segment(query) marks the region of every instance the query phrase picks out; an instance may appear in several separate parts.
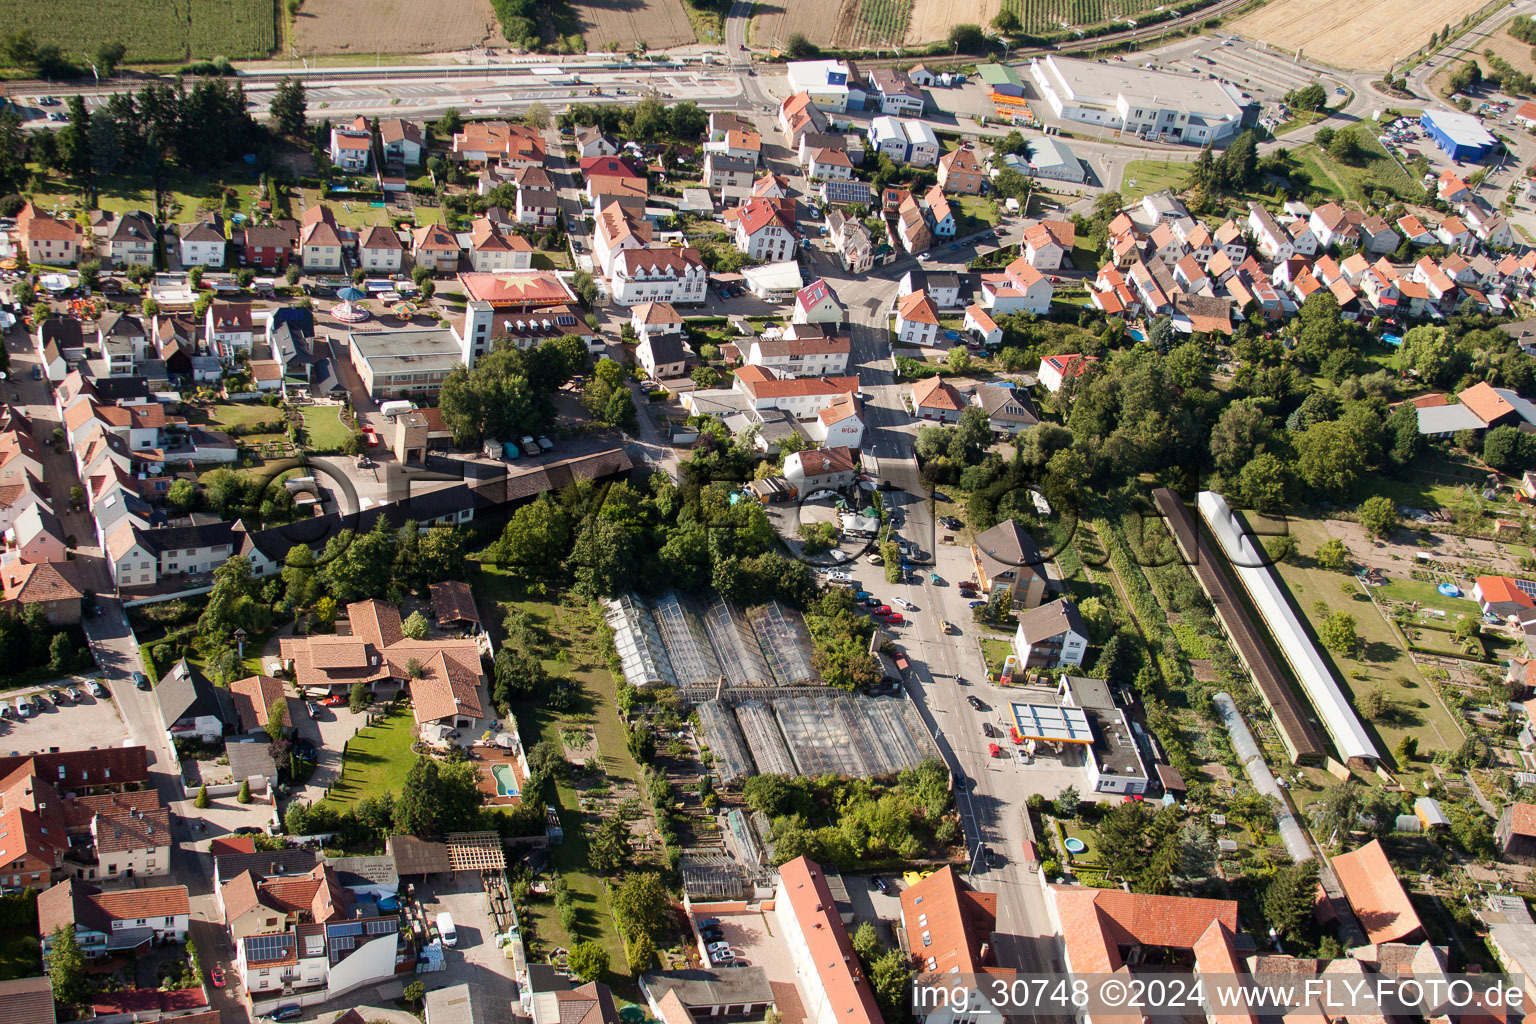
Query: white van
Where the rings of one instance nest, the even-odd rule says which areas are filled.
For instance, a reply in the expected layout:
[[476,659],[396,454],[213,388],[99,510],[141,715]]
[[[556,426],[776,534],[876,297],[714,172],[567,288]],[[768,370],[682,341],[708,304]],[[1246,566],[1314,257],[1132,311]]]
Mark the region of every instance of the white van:
[[438,914],[436,919],[437,927],[443,945],[449,947],[456,947],[457,937],[453,920],[449,912],[443,911]]

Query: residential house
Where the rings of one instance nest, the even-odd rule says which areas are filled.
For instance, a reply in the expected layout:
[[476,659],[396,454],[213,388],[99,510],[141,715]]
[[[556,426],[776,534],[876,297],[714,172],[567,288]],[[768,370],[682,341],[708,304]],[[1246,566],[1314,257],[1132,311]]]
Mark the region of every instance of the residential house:
[[593,255],[604,276],[612,276],[615,256],[622,250],[646,248],[652,244],[653,226],[640,215],[629,211],[617,203],[609,203],[601,208],[595,220],[593,236]]
[[613,138],[595,127],[579,128],[575,135],[575,144],[580,158],[616,156],[620,148]]
[[172,740],[195,737],[208,745],[217,742],[238,720],[230,691],[216,686],[202,673],[182,658],[173,664],[157,683],[154,694],[159,704],[165,729]]
[[823,279],[819,279],[800,289],[796,294],[791,320],[793,324],[827,323],[835,326],[843,322],[844,310],[831,286]]
[[548,173],[543,167],[526,167],[515,172],[514,179],[518,187],[515,209],[515,215],[518,223],[543,228],[555,226],[558,220],[559,205],[558,194]]
[[982,191],[984,178],[982,169],[971,148],[965,146],[948,152],[938,160],[937,169],[938,182],[945,192],[960,195],[976,195]]
[[233,361],[236,355],[250,352],[255,338],[255,332],[251,304],[242,302],[212,302],[205,313],[204,338],[209,351],[227,363]]
[[994,316],[1016,312],[1027,312],[1042,315],[1050,311],[1054,288],[1049,279],[1028,263],[1027,256],[1020,256],[1010,263],[1001,275],[983,273],[982,278],[983,303]]
[[792,217],[788,217],[769,200],[755,198],[742,207],[736,220],[735,241],[737,248],[751,259],[762,262],[775,262],[791,259],[794,254],[795,235]]
[[906,252],[915,254],[927,251],[932,243],[932,232],[923,208],[911,195],[904,195],[897,209],[896,232],[903,248]]
[[964,327],[977,344],[990,349],[1000,345],[1003,338],[1002,330],[982,306],[972,303],[965,308]]
[[867,77],[871,98],[878,101],[880,111],[885,114],[910,117],[921,117],[925,106],[923,94],[909,78],[906,72],[900,69],[880,67],[870,70]]
[[894,326],[898,343],[911,345],[930,346],[936,342],[939,328],[939,312],[936,304],[923,290],[917,290],[899,299],[896,305]]
[[1418,217],[1412,214],[1408,214],[1398,219],[1397,224],[1398,229],[1407,240],[1415,247],[1423,247],[1434,244],[1436,240],[1435,234],[1425,227]]
[[233,704],[238,730],[242,733],[268,735],[269,723],[281,719],[277,729],[281,735],[290,735],[294,729],[294,723],[285,692],[285,683],[273,677],[260,674],[229,683],[229,696]]
[[403,267],[404,246],[394,228],[385,223],[365,228],[360,237],[358,248],[359,266],[366,270],[384,273],[399,272]]
[[1320,246],[1326,249],[1344,245],[1360,245],[1361,235],[1357,225],[1337,202],[1329,202],[1311,211],[1307,223]]
[[619,305],[632,305],[639,302],[660,301],[678,305],[696,305],[705,302],[708,273],[698,250],[691,248],[656,247],[619,250],[613,262],[610,292],[614,302]]
[[[414,230],[412,250],[415,267],[426,268],[434,273],[450,273],[456,271],[461,254],[460,245],[453,234],[440,224],[428,224]],[[482,268],[476,267],[477,272]]]
[[973,403],[987,413],[989,428],[994,435],[1013,436],[1038,424],[1038,417],[1027,395],[1008,384],[985,383],[977,386],[973,398]]
[[1436,229],[1435,235],[1441,243],[1452,248],[1464,249],[1470,246],[1474,235],[1472,231],[1460,217],[1452,215],[1443,219]]
[[817,377],[842,375],[847,372],[851,351],[850,338],[833,336],[824,329],[800,327],[792,338],[788,335],[777,338],[755,337],[746,351],[744,365],[764,367],[773,371],[780,376],[804,376]]
[[955,211],[939,185],[935,184],[924,197],[924,208],[927,222],[934,236],[944,238],[953,238],[957,229],[957,221]]
[[[1076,973],[1124,974],[1135,961],[1136,951],[1146,949],[1168,950],[1203,976],[1246,974],[1245,965],[1236,947],[1238,908],[1237,901],[1130,893],[1119,890],[1053,884],[1045,887],[1048,927],[1056,937],[1065,971]],[[1247,1013],[1216,1014],[1227,1024],[1237,1024],[1251,1020]]]
[[821,866],[802,856],[779,866],[774,906],[776,932],[786,946],[802,999],[805,1024],[882,1024],[883,1019],[869,980],[865,978],[845,930],[832,892]]
[[334,215],[327,205],[318,204],[307,209],[304,213],[299,235],[301,264],[306,271],[337,271],[341,270],[343,257],[341,236]]
[[1013,602],[1026,608],[1037,608],[1044,599],[1048,583],[1045,570],[1045,562],[1034,540],[1012,518],[976,535],[971,547],[971,557],[982,592],[990,596],[999,589],[1007,591]]
[[18,563],[29,564],[48,562],[63,562],[67,557],[67,547],[64,529],[58,518],[41,502],[32,504],[19,514],[0,537],[0,562],[11,568]]
[[1453,169],[1447,168],[1439,176],[1436,183],[1437,198],[1452,204],[1466,202],[1472,198],[1472,192],[1466,183]]
[[704,158],[703,173],[704,186],[711,190],[717,190],[725,186],[750,187],[755,177],[756,164],[754,160],[744,157],[735,157],[723,152],[708,152]]
[[681,376],[686,366],[688,351],[680,335],[674,334],[654,333],[643,336],[636,348],[635,359],[651,379],[667,379]]
[[666,302],[648,302],[636,304],[632,310],[630,324],[637,338],[644,339],[654,335],[683,333],[683,320],[672,305]]
[[[298,226],[289,221],[274,224],[246,227],[239,235],[243,264],[274,271],[284,269],[293,258],[295,244],[300,234]],[[319,253],[313,257],[317,265],[321,258]],[[336,242],[339,248],[339,235]]]
[[626,157],[602,157],[584,158],[580,162],[587,198],[597,207],[599,195],[631,196],[643,200],[648,194],[648,183],[644,172],[638,168],[630,158]]
[[397,118],[389,118],[380,120],[379,133],[384,162],[388,164],[402,164],[408,167],[420,166],[423,162],[424,142],[422,130],[417,123]]
[[476,272],[489,272],[505,270],[525,270],[530,268],[534,248],[526,238],[517,234],[504,234],[485,216],[474,221],[470,235],[470,263]]
[[808,132],[822,133],[827,129],[827,120],[825,114],[816,106],[808,92],[801,91],[792,94],[780,103],[778,110],[778,124],[785,137],[786,144],[797,150],[801,136]]
[[954,387],[935,374],[932,378],[924,378],[913,382],[910,391],[913,413],[918,419],[949,423],[957,422],[966,404],[964,399]]
[[1272,261],[1282,261],[1296,254],[1297,249],[1290,233],[1276,221],[1266,208],[1255,202],[1249,202],[1248,228],[1256,240],[1260,254]]
[[829,235],[835,250],[841,258],[844,270],[853,274],[867,273],[874,265],[874,244],[870,232],[859,220],[847,216],[837,209],[828,210],[826,221]]
[[118,217],[108,237],[110,258],[114,265],[121,267],[132,266],[153,267],[155,260],[155,252],[158,230],[151,215],[142,211],[130,211]]
[[58,625],[73,625],[80,621],[83,590],[75,578],[72,562],[24,563],[19,561],[4,566],[0,571],[0,604],[17,611],[30,605],[40,609],[47,622]]
[[777,410],[792,414],[800,421],[816,421],[820,412],[841,396],[856,398],[860,388],[858,376],[783,378],[767,367],[744,365],[733,375],[732,390],[744,396],[755,410]]
[[931,128],[922,121],[882,116],[873,119],[868,130],[868,137],[873,148],[898,163],[904,163],[919,167],[932,166],[936,164],[942,148]]
[[1013,641],[1013,650],[1023,668],[1081,666],[1089,641],[1088,630],[1073,600],[1064,598],[1018,613],[1018,624]]
[[328,151],[329,159],[334,166],[347,173],[361,173],[369,167],[373,141],[372,133],[366,118],[358,116],[349,124],[338,124],[331,127]]
[[[928,1024],[956,1024],[960,1021],[1001,1023],[1005,1018],[994,1005],[1006,1002],[997,996],[997,985],[1008,986],[1014,971],[995,966],[993,934],[997,920],[998,895],[973,888],[952,866],[944,866],[900,893],[901,917],[900,938],[921,977],[954,980],[946,1005],[917,1011],[918,1018]],[[968,991],[956,991],[963,985],[975,986]]]
[[127,955],[164,942],[185,943],[190,915],[188,891],[184,885],[104,891],[77,878],[67,878],[38,895],[38,932],[45,963],[57,933],[73,925],[75,939],[86,959]]
[[861,402],[854,394],[844,392],[832,396],[826,405],[817,413],[816,417],[805,429],[812,439],[820,442],[829,447],[845,447],[856,450],[861,447],[865,427]]
[[804,165],[806,178],[812,181],[851,181],[854,176],[854,165],[845,149],[829,147],[820,147],[808,152]]
[[1078,354],[1062,354],[1044,357],[1036,374],[1041,385],[1049,392],[1054,394],[1059,390],[1066,379],[1081,376],[1097,361],[1097,357],[1085,356]]
[[179,233],[179,256],[182,267],[200,266],[217,269],[226,266],[227,243],[222,218],[215,213],[181,226]]
[[80,259],[85,236],[84,228],[74,219],[58,220],[36,209],[32,203],[26,203],[16,217],[15,237],[19,248],[24,252],[29,263],[34,266],[73,265]]
[[783,477],[802,499],[821,490],[839,490],[852,486],[855,480],[859,461],[854,450],[846,447],[831,447],[794,452],[785,457]]
[[1054,220],[1044,220],[1027,228],[1023,238],[1024,256],[1029,265],[1037,270],[1055,270],[1060,268],[1064,258],[1075,245],[1075,227],[1070,221]]

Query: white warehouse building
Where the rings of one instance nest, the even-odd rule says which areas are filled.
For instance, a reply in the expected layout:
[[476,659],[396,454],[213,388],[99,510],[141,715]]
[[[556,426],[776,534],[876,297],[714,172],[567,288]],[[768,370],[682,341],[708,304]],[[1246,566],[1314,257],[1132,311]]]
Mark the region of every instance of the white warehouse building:
[[1101,63],[1049,55],[1030,60],[1030,73],[1055,115],[1064,119],[1116,129],[1140,136],[1200,145],[1222,142],[1237,134],[1254,102],[1235,87],[1218,81],[1146,69],[1117,62]]
[[842,113],[850,109],[863,109],[867,95],[855,70],[847,61],[832,60],[791,61],[785,66],[791,93],[806,92],[821,111]]

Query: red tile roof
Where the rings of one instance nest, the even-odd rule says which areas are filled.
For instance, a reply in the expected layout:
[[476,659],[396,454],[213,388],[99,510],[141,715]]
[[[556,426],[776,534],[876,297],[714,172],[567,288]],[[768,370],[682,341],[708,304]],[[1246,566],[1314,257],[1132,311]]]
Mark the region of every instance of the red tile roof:
[[1423,927],[1380,842],[1374,841],[1355,851],[1334,857],[1331,863],[1339,884],[1371,943],[1380,943],[1402,941],[1421,934]]
[[914,403],[917,408],[931,408],[949,411],[961,411],[964,407],[964,402],[957,390],[936,374],[935,376],[914,382],[912,389]]
[[985,952],[996,924],[997,894],[978,892],[958,877],[952,866],[946,866],[901,893],[902,920],[906,933],[908,951],[922,966],[922,972],[975,974],[981,972],[987,959]]
[[869,981],[863,977],[821,867],[803,856],[780,866],[779,871],[781,888],[799,927],[830,1005],[836,1009],[840,1024],[884,1024]]
[[1149,895],[1053,884],[1048,895],[1055,902],[1071,971],[1077,974],[1092,972],[1112,972],[1124,966],[1119,949],[1135,945],[1157,946],[1193,950],[1211,926],[1222,926],[1230,933],[1236,932],[1238,904],[1234,901]]
[[1459,392],[1457,397],[1461,403],[1486,423],[1491,424],[1500,418],[1515,411],[1513,406],[1505,399],[1487,381],[1481,381],[1471,387]]

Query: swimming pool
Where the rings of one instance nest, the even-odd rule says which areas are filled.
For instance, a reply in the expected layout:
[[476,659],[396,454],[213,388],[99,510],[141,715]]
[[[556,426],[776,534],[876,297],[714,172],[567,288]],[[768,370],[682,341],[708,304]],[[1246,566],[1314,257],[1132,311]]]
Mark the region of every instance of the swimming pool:
[[497,785],[497,792],[499,796],[515,796],[519,794],[519,790],[514,772],[509,765],[499,764],[492,767],[492,773]]
[[1146,341],[1147,337],[1144,331],[1138,328],[1127,328],[1127,335],[1135,341],[1139,342]]
[[1381,340],[1388,345],[1396,347],[1402,345],[1402,336],[1386,333],[1381,334]]

